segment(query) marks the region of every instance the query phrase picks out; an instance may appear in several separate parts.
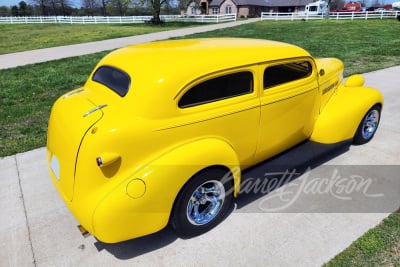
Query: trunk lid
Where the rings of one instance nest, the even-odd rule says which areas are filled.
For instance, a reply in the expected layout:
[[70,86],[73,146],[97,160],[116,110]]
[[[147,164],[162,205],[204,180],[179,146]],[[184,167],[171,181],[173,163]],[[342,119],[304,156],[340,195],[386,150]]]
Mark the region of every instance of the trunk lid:
[[61,192],[66,200],[72,201],[74,190],[76,162],[81,143],[87,132],[102,118],[103,114],[102,109],[107,105],[98,105],[94,103],[82,93],[83,89],[78,89],[67,94],[59,98],[55,103],[52,109],[49,121],[47,141],[47,148],[50,153],[49,164],[52,171],[56,179]]

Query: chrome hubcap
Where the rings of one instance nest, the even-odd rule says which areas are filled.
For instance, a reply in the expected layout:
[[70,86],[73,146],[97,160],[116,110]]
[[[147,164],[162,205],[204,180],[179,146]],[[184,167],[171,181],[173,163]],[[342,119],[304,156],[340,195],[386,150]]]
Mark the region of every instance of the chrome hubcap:
[[370,139],[374,134],[378,126],[379,120],[379,113],[377,110],[373,109],[368,113],[363,122],[362,129],[362,137],[365,139]]
[[218,214],[222,207],[225,197],[225,190],[223,184],[219,181],[215,180],[211,180],[204,183],[198,187],[196,189],[191,196],[188,203],[187,210],[187,217],[190,223],[194,225],[203,225],[208,223],[214,219]]

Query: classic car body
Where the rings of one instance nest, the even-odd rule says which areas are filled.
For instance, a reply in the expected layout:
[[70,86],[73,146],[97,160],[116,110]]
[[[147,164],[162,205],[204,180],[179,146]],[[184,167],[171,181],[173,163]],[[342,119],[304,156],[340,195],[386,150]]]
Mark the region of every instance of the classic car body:
[[238,195],[242,170],[284,151],[307,139],[329,144],[351,139],[358,143],[368,142],[376,131],[383,102],[382,94],[375,89],[363,86],[364,81],[361,75],[352,76],[343,83],[343,63],[335,58],[314,59],[307,51],[293,45],[263,40],[223,38],[155,42],[131,46],[114,51],[102,59],[95,68],[84,86],[61,96],[53,106],[48,126],[47,158],[50,174],[57,189],[68,207],[85,230],[103,241],[112,243],[145,235],[161,230],[170,222],[177,232],[184,235],[194,235],[207,231],[220,221],[234,197]]

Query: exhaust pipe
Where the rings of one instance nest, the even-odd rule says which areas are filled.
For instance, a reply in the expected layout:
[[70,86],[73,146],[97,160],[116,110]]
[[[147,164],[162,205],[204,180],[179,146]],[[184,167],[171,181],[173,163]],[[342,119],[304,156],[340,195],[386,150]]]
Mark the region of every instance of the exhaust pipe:
[[82,225],[79,225],[77,226],[80,232],[84,238],[86,238],[91,235]]

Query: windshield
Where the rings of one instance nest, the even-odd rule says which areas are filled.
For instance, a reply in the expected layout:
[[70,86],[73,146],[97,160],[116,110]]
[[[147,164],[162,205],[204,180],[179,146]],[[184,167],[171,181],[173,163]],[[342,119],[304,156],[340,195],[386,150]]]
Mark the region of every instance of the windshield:
[[129,89],[130,85],[130,79],[129,75],[122,71],[113,67],[109,66],[103,66],[99,68],[98,68],[94,74],[92,78],[92,80],[100,83],[106,86],[115,92],[122,97],[124,97],[127,93]]

